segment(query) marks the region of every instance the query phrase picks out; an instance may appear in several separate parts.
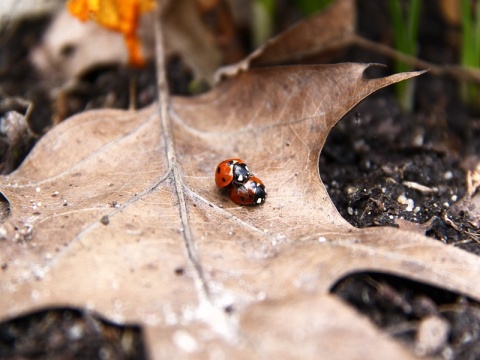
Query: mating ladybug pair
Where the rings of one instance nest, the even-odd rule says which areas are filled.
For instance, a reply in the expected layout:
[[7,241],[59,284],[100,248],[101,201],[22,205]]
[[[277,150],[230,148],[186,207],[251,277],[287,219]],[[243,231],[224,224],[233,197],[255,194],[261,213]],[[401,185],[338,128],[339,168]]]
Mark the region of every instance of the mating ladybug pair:
[[236,158],[232,158],[223,161],[216,167],[215,176],[216,185],[221,189],[226,189],[229,193],[230,199],[234,202],[240,205],[258,205],[264,202],[267,194],[263,182],[250,171],[243,160]]

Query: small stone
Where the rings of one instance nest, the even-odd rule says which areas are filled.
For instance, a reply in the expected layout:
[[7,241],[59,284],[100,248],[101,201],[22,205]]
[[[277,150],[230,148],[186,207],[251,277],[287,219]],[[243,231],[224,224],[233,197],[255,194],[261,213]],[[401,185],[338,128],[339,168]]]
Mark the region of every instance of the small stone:
[[414,208],[414,200],[409,198],[408,200],[407,198],[407,208],[404,210],[411,212]]
[[[347,187],[346,191],[348,195],[351,195],[357,192],[357,188],[353,186],[348,186],[350,187]],[[333,181],[332,184],[333,186]]]
[[450,331],[450,326],[447,320],[437,315],[434,315],[423,318],[420,323],[417,333],[415,343],[415,351],[418,356],[428,356],[433,355],[442,349],[446,344]]
[[451,180],[453,177],[453,173],[450,171],[448,171],[444,173],[444,179],[447,180]]
[[417,133],[413,139],[413,144],[416,146],[422,146],[424,142],[424,137],[422,133],[419,133],[418,135]]
[[401,194],[403,195],[398,196],[397,201],[400,204],[405,204],[407,203],[407,199],[405,195]]

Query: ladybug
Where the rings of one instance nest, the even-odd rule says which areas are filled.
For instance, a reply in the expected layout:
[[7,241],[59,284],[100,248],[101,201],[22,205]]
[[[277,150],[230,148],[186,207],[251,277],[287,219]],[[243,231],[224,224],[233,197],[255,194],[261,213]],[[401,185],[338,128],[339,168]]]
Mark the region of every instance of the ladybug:
[[240,185],[246,182],[252,174],[249,170],[247,166],[244,161],[238,158],[232,158],[223,161],[217,165],[215,173],[215,179],[216,185],[220,188],[225,188],[231,185]]
[[263,182],[258,178],[252,175],[244,184],[237,186],[233,186],[230,191],[230,199],[237,204],[242,205],[257,205],[262,204],[265,200],[267,194]]

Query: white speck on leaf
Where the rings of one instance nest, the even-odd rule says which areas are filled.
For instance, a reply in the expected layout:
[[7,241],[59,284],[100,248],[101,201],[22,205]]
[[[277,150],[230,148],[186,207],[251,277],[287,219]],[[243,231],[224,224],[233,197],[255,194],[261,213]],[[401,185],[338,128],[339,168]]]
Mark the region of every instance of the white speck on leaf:
[[177,347],[185,352],[190,353],[196,352],[198,349],[198,343],[196,339],[186,331],[182,330],[177,330],[173,335],[173,341]]

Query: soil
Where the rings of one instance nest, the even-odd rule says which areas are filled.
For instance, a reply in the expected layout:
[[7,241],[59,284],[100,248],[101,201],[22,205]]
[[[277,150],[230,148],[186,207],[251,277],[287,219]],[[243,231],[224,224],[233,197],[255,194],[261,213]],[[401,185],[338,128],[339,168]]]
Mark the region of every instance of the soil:
[[[322,180],[338,210],[347,221],[357,227],[380,226],[407,226],[411,223],[424,225],[417,230],[438,240],[480,255],[480,231],[472,225],[468,212],[454,206],[466,193],[466,167],[469,159],[477,160],[480,153],[480,121],[458,98],[458,84],[451,79],[434,77],[426,74],[416,80],[415,110],[411,113],[402,112],[395,97],[393,88],[384,89],[366,99],[342,119],[330,134],[321,155],[319,166]],[[419,339],[425,318],[435,317],[446,321],[449,336],[427,355],[448,359],[472,359],[480,357],[480,304],[459,294],[385,274],[359,273],[343,279],[332,288],[332,292],[371,318],[373,322],[420,354]],[[55,97],[27,61],[28,50],[37,42],[49,18],[23,22],[8,34],[0,34],[0,96],[18,97],[34,102],[35,108],[30,119],[30,127],[40,136],[61,120],[89,108],[127,108],[134,102],[139,109],[156,100],[154,66],[150,65],[141,71],[118,67],[105,67],[89,73],[69,92]],[[93,314],[79,309],[48,309],[0,323],[0,359],[125,359],[146,357],[140,328],[110,324]],[[419,43],[419,57],[436,63],[457,63],[456,52],[449,40],[455,29],[446,25],[433,2],[424,2]],[[385,2],[359,0],[359,33],[367,38],[384,43],[390,43],[391,31]],[[188,94],[190,74],[179,58],[169,60],[170,87],[174,94]],[[334,62],[349,61],[384,63],[393,68],[392,60],[358,48],[351,48],[340,55]],[[133,98],[130,91],[133,86],[136,90]]]
[[143,343],[141,329],[136,326],[117,326],[87,312],[75,309],[52,309],[38,312],[4,322],[0,324],[0,359],[41,359],[58,360],[81,359],[117,359],[121,360],[136,359],[146,359],[146,350]]
[[[480,355],[480,305],[476,302],[457,294],[421,283],[416,282],[386,274],[370,273],[352,274],[335,285],[332,291],[371,319],[374,323],[388,334],[410,347],[418,356],[426,355],[433,356],[443,359],[478,359]],[[435,318],[439,323],[434,329],[434,337],[436,344],[426,345],[422,339],[428,331],[424,325]],[[446,336],[442,339],[442,329]],[[427,352],[424,348],[431,348]]]
[[427,235],[478,254],[480,250],[479,244],[473,235],[478,232],[469,221],[468,213],[452,208],[453,204],[466,195],[465,170],[462,165],[463,155],[459,155],[461,139],[450,130],[443,115],[427,110],[411,114],[402,114],[392,93],[385,91],[367,99],[355,108],[353,112],[340,121],[330,134],[321,155],[320,164],[321,177],[334,203],[344,218],[356,227],[383,226],[397,226],[403,220],[414,223],[425,224],[423,231]]

